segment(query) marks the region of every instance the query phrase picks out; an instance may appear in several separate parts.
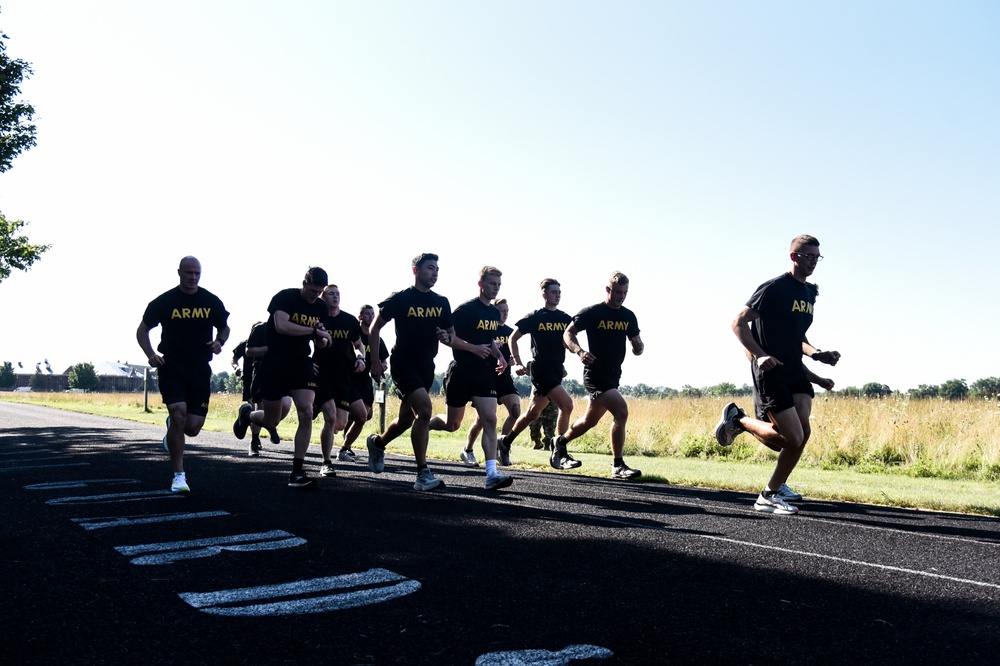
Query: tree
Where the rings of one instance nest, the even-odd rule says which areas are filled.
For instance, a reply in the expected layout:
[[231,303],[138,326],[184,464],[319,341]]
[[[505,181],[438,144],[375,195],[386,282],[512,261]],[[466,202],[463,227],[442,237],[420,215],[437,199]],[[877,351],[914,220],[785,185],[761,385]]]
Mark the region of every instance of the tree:
[[973,396],[981,399],[994,400],[1000,399],[1000,377],[990,377],[977,380],[970,385],[970,391]]
[[36,367],[36,372],[34,373],[29,381],[29,385],[32,391],[43,391],[46,389],[45,382],[45,376],[41,372],[40,368]]
[[953,379],[945,382],[940,386],[940,397],[950,400],[958,400],[965,399],[968,395],[969,389],[964,379]]
[[[8,220],[0,211],[0,282],[10,277],[12,269],[27,270],[40,256],[44,252],[50,249],[51,245],[37,245],[31,244],[26,236],[16,233],[27,224],[21,220]],[[4,139],[0,135],[0,145]]]
[[73,366],[70,372],[68,382],[70,387],[90,391],[96,389],[100,383],[94,367],[91,363],[80,363]]
[[[32,71],[29,63],[20,59],[11,59],[6,52],[6,34],[0,31],[0,173],[8,171],[12,166],[13,159],[36,144],[36,127],[32,122],[34,111],[33,105],[14,99],[19,96],[21,83],[31,75]],[[26,270],[51,246],[29,244],[27,237],[16,234],[26,223],[20,220],[8,221],[0,212],[0,282],[9,277],[11,269]]]
[[912,398],[920,399],[937,398],[940,393],[940,387],[937,385],[931,385],[921,384],[915,389],[910,389],[908,392],[908,396]]
[[11,362],[4,362],[2,366],[0,366],[0,389],[8,390],[14,387],[16,383],[16,376]]
[[893,392],[888,385],[883,384],[876,382],[869,382],[862,387],[861,390],[862,395],[869,398],[881,398],[889,395]]
[[32,75],[30,63],[20,59],[11,59],[6,52],[6,34],[0,32],[0,172],[5,172],[11,168],[13,159],[25,151],[36,145],[36,127],[32,122],[35,109],[30,103],[14,100],[20,93],[21,83]]

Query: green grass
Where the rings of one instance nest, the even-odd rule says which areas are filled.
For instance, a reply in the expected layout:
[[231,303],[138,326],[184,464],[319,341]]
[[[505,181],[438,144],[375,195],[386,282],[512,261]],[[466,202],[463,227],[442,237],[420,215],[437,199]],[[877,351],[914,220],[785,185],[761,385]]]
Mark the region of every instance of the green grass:
[[[812,500],[834,500],[891,506],[1000,516],[1000,484],[987,473],[962,474],[962,470],[931,459],[916,460],[903,466],[896,448],[876,448],[838,458],[828,452],[803,461],[793,474],[789,484]],[[775,454],[744,436],[730,449],[723,449],[705,432],[672,433],[676,443],[668,454],[634,443],[632,423],[630,418],[630,443],[625,451],[630,466],[643,470],[642,483],[668,482],[680,485],[758,492],[773,470]],[[162,425],[167,413],[158,396],[150,396],[151,413],[144,412],[141,394],[23,394],[1,393],[0,400],[45,405],[67,410]],[[610,416],[595,429],[569,447],[574,457],[585,465],[568,473],[607,478],[612,460],[606,442]],[[454,433],[431,433],[428,457],[456,461],[471,422],[471,410],[462,429]],[[205,430],[229,433],[239,404],[238,396],[214,396]],[[527,431],[515,443],[511,455],[516,469],[550,470],[547,452],[532,450]],[[389,452],[412,456],[408,435],[390,444]],[[282,436],[290,439],[297,424],[294,412],[279,426]],[[712,428],[711,413],[716,411],[713,403],[696,407]],[[666,429],[649,417],[638,425],[647,430]],[[357,445],[364,449],[363,439],[375,426],[368,427]],[[318,444],[318,426],[313,429],[313,442]],[[477,444],[477,458],[483,456]],[[443,405],[434,404],[442,412]]]

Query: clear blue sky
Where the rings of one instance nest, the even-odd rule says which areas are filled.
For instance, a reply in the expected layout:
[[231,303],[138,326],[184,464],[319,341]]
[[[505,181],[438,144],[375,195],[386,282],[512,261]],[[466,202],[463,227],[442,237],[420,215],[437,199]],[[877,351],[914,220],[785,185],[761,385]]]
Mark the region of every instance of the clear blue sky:
[[[748,370],[729,323],[758,284],[788,269],[787,242],[801,232],[818,236],[826,259],[813,275],[821,290],[810,339],[844,356],[837,368],[819,367],[841,387],[879,381],[903,390],[922,384],[1000,375],[994,288],[1000,202],[1000,5],[988,2],[455,2],[221,1],[2,0],[0,18],[10,54],[34,63],[23,96],[37,107],[38,145],[0,177],[0,211],[27,222],[32,241],[54,245],[32,269],[0,283],[0,359],[33,364],[47,357],[58,371],[78,361],[143,360],[133,335],[147,301],[176,284],[177,260],[190,253],[203,261],[203,285],[226,301],[236,341],[261,317],[276,290],[298,285],[308,264],[324,266],[339,285],[348,311],[413,283],[408,261],[422,251],[441,254],[439,290],[456,304],[474,295],[479,266],[498,265],[514,318],[540,305],[537,283],[549,275],[563,282],[563,308],[571,313],[602,298],[607,275],[621,269],[633,280],[627,305],[637,313],[647,354],[626,359],[622,383],[679,387],[748,382]],[[228,349],[214,367],[228,369]]]

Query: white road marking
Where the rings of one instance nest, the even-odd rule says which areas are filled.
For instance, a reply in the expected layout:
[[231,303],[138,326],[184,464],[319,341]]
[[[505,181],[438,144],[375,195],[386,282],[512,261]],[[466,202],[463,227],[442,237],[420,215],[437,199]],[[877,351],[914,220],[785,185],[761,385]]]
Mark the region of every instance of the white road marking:
[[893,566],[823,554],[797,550],[766,544],[762,544],[724,537],[696,533],[678,529],[639,523],[586,514],[575,514],[581,517],[644,529],[653,529],[678,533],[691,538],[698,538],[775,551],[787,554],[792,554],[834,561],[849,564],[914,575],[991,588],[1000,589],[1000,584],[979,581]]
[[80,488],[98,485],[132,485],[142,483],[136,479],[87,479],[85,480],[51,482],[34,484],[23,486],[24,490],[54,490]]
[[[420,583],[384,569],[376,568],[365,572],[313,579],[297,582],[203,593],[180,593],[180,597],[191,606],[209,614],[225,616],[280,616],[321,613],[379,603],[410,594],[420,589]],[[306,594],[329,592],[334,590],[352,590],[335,594],[302,598]],[[282,597],[298,597],[264,603],[244,603],[262,600],[274,600]],[[242,602],[246,605],[236,605]]]
[[[1,469],[0,468],[0,473],[16,472],[26,470],[69,467],[90,466],[90,462],[74,462],[70,463],[64,463],[33,465],[9,465]],[[46,460],[51,460],[51,458],[47,458]]]
[[76,505],[99,504],[138,501],[153,499],[185,499],[181,493],[173,493],[168,489],[161,490],[145,491],[130,493],[121,493],[58,498],[47,500],[45,504],[71,504]]
[[129,561],[135,565],[162,565],[181,560],[199,559],[219,555],[222,551],[247,552],[283,549],[304,545],[306,540],[282,530],[275,530],[269,532],[245,534],[193,540],[115,547],[118,552],[126,556],[141,555],[145,553],[161,553],[156,555],[134,557]]
[[220,510],[216,511],[210,511],[187,513],[156,514],[148,516],[129,516],[82,518],[72,518],[71,520],[86,530],[93,530],[111,527],[116,527],[190,520],[204,518],[227,516],[232,515],[226,511]]
[[607,659],[613,656],[613,651],[602,647],[591,645],[572,645],[556,652],[540,649],[488,653],[480,656],[475,662],[476,666],[563,666],[574,660],[591,659]]

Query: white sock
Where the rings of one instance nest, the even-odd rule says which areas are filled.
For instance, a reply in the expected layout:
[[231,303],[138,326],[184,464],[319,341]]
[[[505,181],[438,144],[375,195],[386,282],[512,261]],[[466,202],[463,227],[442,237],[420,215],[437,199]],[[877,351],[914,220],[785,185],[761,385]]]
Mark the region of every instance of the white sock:
[[495,475],[497,473],[496,471],[497,463],[496,459],[488,459],[485,464],[486,466],[486,470],[487,476]]
[[185,472],[174,472],[174,477],[177,478],[185,479]]

